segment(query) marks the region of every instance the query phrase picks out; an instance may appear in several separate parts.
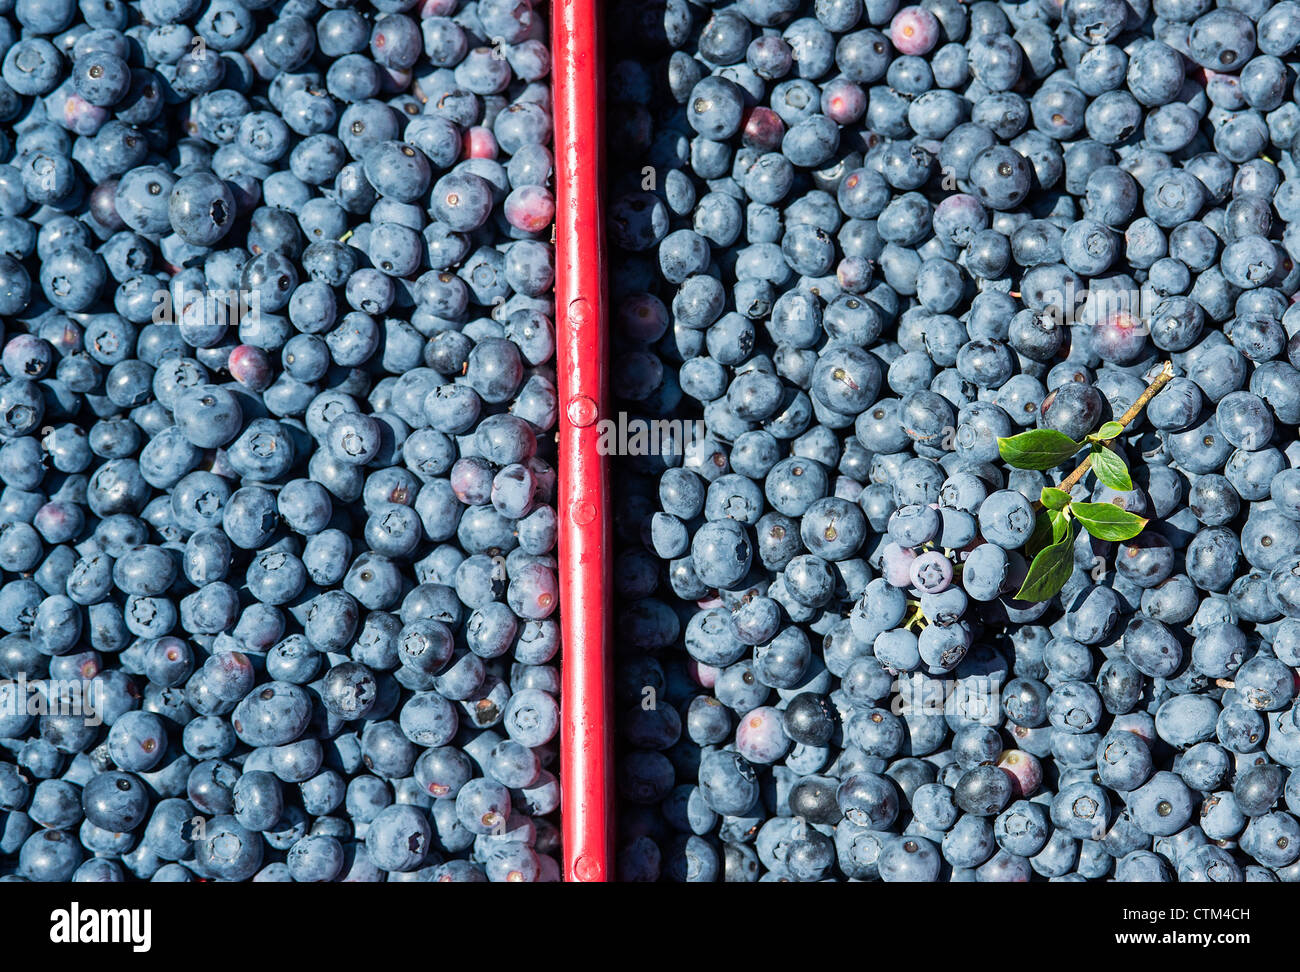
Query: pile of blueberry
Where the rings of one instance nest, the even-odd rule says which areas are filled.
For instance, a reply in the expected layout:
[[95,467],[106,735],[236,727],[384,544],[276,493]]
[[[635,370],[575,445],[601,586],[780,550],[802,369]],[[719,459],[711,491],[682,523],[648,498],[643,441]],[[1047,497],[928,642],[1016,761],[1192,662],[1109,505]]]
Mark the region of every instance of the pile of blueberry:
[[1300,490],[1300,235],[1300,3],[1280,0],[661,0],[618,5],[610,69],[615,391],[632,418],[661,426],[658,446],[621,459],[618,536],[620,875],[627,880],[748,881],[1300,881]]
[[557,879],[557,620],[551,127],[546,8],[525,0],[0,0],[0,366],[0,880],[528,881]]

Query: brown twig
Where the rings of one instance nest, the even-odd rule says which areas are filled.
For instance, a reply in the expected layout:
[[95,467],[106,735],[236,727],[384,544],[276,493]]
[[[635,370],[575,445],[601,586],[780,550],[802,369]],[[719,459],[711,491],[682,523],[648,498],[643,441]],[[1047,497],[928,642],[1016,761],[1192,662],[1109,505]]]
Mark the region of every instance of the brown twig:
[[[1118,421],[1122,431],[1139,416],[1151,400],[1174,376],[1173,366],[1171,362],[1165,361],[1160,372],[1133,404],[1123,414]],[[1057,488],[1067,493],[1079,482],[1091,467],[1091,456],[1089,454]],[[1115,436],[1104,441],[1101,445],[1107,445],[1119,436]],[[1041,503],[1035,503],[1035,509],[1041,509]]]

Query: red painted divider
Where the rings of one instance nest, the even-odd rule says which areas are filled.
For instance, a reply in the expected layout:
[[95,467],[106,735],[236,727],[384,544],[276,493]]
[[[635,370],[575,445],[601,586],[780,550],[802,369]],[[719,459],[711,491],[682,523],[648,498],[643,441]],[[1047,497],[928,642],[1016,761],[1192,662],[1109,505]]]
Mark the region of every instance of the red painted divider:
[[559,396],[559,548],[561,624],[563,628],[561,762],[563,860],[565,880],[604,881],[612,879],[612,718],[610,696],[610,623],[608,603],[612,549],[612,515],[608,461],[597,450],[597,423],[606,413],[608,381],[607,293],[603,197],[604,111],[599,0],[552,0],[552,75],[555,131],[557,384]]

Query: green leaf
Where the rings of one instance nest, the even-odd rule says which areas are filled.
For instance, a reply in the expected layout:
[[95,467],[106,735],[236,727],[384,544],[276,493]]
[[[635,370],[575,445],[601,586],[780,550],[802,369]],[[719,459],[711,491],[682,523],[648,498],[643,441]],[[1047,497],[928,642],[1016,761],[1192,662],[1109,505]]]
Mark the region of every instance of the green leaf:
[[1097,445],[1091,455],[1091,467],[1098,480],[1112,489],[1119,491],[1131,491],[1133,486],[1129,472],[1125,463],[1113,450]]
[[1037,514],[1034,530],[1026,544],[1026,552],[1031,558],[1054,540],[1054,521],[1048,511],[1044,510]]
[[1048,429],[1037,429],[1009,437],[999,437],[998,442],[1000,457],[1014,468],[1042,470],[1054,468],[1070,458],[1078,452],[1082,445],[1060,432]]
[[1088,436],[1088,440],[1092,442],[1104,442],[1118,437],[1123,431],[1123,427],[1119,422],[1113,421],[1108,421],[1101,426],[1096,432]]
[[1049,514],[1052,528],[1052,542],[1057,543],[1065,536],[1068,528],[1070,516],[1068,510],[1053,511]]
[[1121,541],[1130,539],[1138,535],[1149,521],[1110,503],[1074,503],[1071,508],[1075,516],[1094,538],[1109,541]]
[[1021,600],[1036,602],[1048,600],[1059,592],[1072,573],[1074,568],[1073,529],[1065,516],[1059,514],[1059,519],[1064,527],[1064,534],[1057,540],[1037,553],[1030,564],[1025,580],[1015,597]]
[[1055,487],[1044,486],[1041,491],[1040,502],[1047,508],[1053,510],[1062,510],[1071,502],[1071,496],[1065,491]]

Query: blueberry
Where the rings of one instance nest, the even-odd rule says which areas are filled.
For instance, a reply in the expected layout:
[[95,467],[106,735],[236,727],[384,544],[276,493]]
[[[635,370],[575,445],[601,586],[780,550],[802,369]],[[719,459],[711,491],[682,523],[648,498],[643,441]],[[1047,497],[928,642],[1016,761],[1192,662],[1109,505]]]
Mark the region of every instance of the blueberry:
[[204,839],[195,841],[195,864],[204,872],[211,874],[213,878],[225,880],[247,880],[261,867],[265,845],[260,834],[244,829],[233,816],[219,815],[210,820],[205,827]]
[[118,832],[134,830],[146,817],[148,803],[145,787],[138,779],[128,773],[105,772],[95,775],[82,791],[82,803],[88,820],[96,826],[106,830]]

